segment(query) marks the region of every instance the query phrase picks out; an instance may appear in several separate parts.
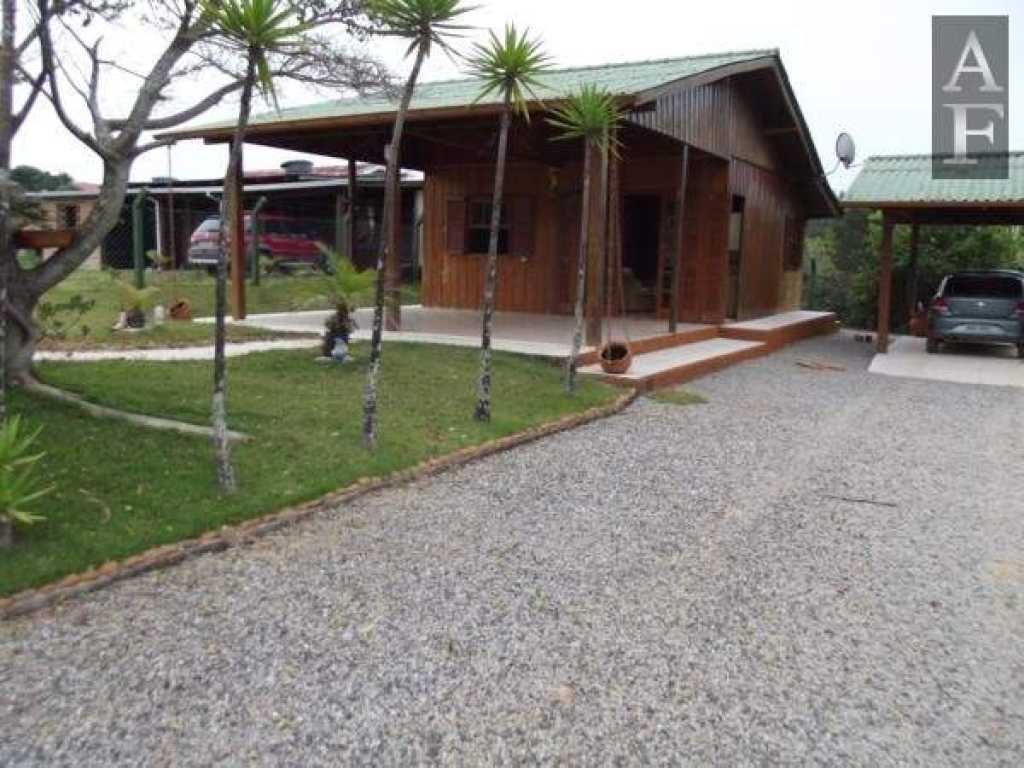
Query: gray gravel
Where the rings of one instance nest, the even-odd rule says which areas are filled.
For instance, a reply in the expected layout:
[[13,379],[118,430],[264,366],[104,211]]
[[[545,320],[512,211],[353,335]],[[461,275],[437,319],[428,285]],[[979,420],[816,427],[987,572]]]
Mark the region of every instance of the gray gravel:
[[[866,345],[837,337],[811,341],[692,384],[710,403],[683,408],[643,400],[620,416],[499,456],[415,486],[383,493],[250,546],[134,580],[45,614],[0,626],[0,765],[263,765],[565,763],[940,765],[1020,765],[1024,760],[1024,391],[870,377]],[[846,372],[811,371],[793,364],[807,356],[843,363]]]

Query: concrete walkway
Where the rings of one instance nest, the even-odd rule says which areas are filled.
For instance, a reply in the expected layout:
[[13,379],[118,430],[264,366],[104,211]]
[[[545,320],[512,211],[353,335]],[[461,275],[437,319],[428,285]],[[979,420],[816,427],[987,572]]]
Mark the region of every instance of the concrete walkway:
[[964,345],[944,345],[939,353],[929,355],[925,349],[926,339],[901,336],[893,338],[888,354],[876,354],[870,365],[870,372],[882,375],[945,382],[1024,388],[1024,361],[1017,359],[1015,348],[999,346],[984,347]]
[[[1024,742],[1024,464],[1019,458],[1024,419],[1019,391],[868,375],[871,348],[841,335],[803,342],[688,385],[708,399],[707,405],[681,407],[643,399],[624,413],[422,482],[377,494],[255,543],[144,576],[29,618],[0,625],[0,766],[219,765],[682,765],[1005,766],[1021,764]],[[803,368],[806,359],[827,362],[830,369]]]
[[[561,358],[569,354],[574,324],[573,316],[512,312],[496,312],[492,345],[497,350],[537,356]],[[482,320],[480,311],[433,308],[426,308],[419,305],[410,305],[402,307],[402,331],[385,333],[385,339],[393,341],[419,342],[471,347],[479,347]],[[329,311],[304,311],[251,315],[236,324],[282,332],[303,332],[322,333]],[[614,328],[621,334],[625,323],[633,341],[667,334],[667,321],[643,317],[632,317],[625,320],[614,320]],[[358,340],[369,340],[372,327],[372,309],[364,308],[354,312],[359,329],[352,336]],[[691,323],[679,323],[679,331],[708,327]],[[200,318],[196,322],[212,322],[212,318]]]
[[[89,350],[64,352],[44,351],[35,353],[34,360],[40,362],[93,362],[111,360],[122,360],[167,362],[212,360],[214,356],[214,346],[210,345],[178,348],[131,349],[117,350]],[[316,347],[322,342],[315,338],[298,338],[230,343],[226,345],[226,356],[231,357],[241,356],[262,351],[305,349]]]

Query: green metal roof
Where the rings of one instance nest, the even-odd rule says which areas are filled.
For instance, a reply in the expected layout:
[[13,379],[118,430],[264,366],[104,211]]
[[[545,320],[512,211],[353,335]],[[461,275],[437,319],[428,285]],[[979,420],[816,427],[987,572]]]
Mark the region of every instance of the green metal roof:
[[1009,171],[1007,179],[933,179],[932,174],[933,155],[875,156],[867,159],[843,199],[843,204],[855,207],[870,207],[874,204],[891,203],[950,205],[1018,205],[1024,203],[1024,152],[1012,152],[1007,155]]
[[[636,94],[678,80],[707,72],[725,66],[779,54],[776,49],[706,54],[686,57],[569,68],[552,70],[540,78],[541,86],[534,91],[540,99],[549,100],[564,98],[584,84],[603,86],[616,95]],[[251,121],[253,125],[336,118],[394,112],[399,102],[383,96],[334,100],[290,108],[254,116]],[[419,83],[416,87],[410,108],[414,110],[455,108],[473,105],[480,92],[480,81],[471,77],[451,80]],[[182,133],[231,128],[234,124],[233,119],[187,129]],[[491,99],[479,103],[499,103]]]

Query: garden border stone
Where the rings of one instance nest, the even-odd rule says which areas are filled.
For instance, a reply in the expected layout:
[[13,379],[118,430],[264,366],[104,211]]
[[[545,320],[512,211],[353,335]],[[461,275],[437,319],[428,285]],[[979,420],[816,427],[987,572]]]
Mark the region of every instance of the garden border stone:
[[0,599],[0,621],[16,618],[102,588],[121,580],[175,565],[193,557],[239,546],[302,521],[321,511],[356,499],[374,492],[421,480],[542,438],[620,413],[638,397],[638,391],[630,390],[609,404],[596,407],[478,445],[426,460],[414,466],[379,477],[364,477],[345,487],[310,501],[230,526],[225,526],[185,541],[156,547],[119,561],[112,561],[54,582]]

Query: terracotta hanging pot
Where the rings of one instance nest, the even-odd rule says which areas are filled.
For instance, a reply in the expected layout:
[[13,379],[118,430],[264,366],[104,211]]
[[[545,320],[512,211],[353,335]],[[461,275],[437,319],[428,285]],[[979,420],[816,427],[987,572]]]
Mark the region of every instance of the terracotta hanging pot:
[[632,363],[633,355],[628,343],[619,341],[612,341],[603,346],[600,353],[600,365],[605,373],[621,375],[628,371]]
[[74,238],[75,230],[68,229],[46,230],[22,229],[15,233],[15,242],[18,247],[30,249],[64,248],[70,246]]

